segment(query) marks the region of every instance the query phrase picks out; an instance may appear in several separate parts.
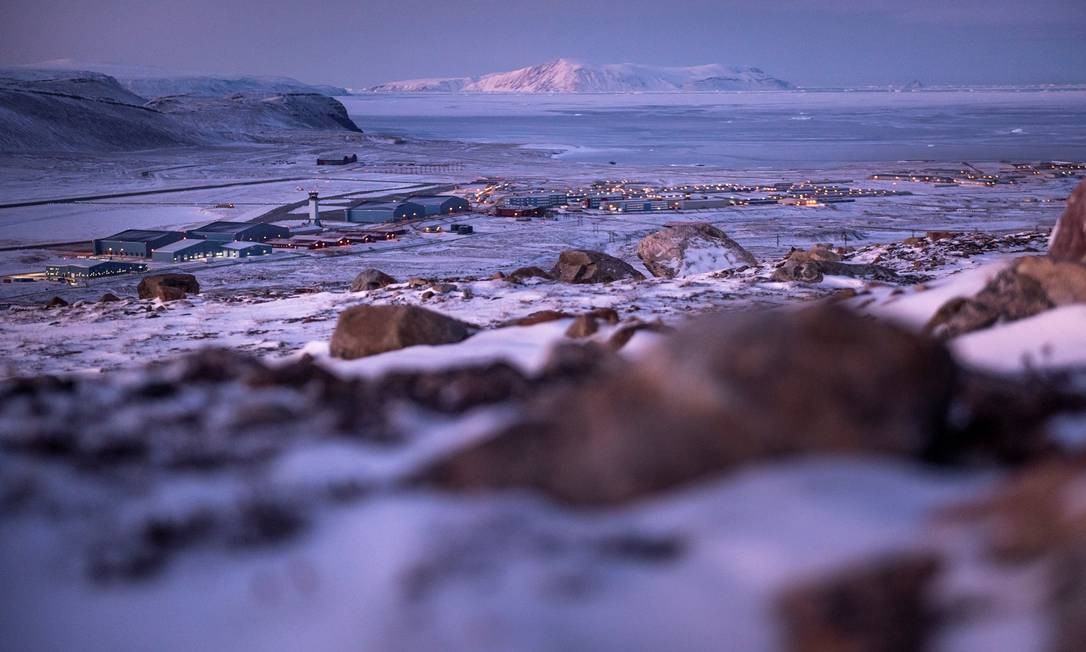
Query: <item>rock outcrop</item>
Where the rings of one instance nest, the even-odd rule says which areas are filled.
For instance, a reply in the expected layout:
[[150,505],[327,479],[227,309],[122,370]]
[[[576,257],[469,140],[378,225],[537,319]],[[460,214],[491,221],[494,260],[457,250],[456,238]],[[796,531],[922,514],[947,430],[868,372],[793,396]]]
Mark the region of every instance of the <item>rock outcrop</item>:
[[557,262],[550,272],[551,277],[566,283],[606,283],[625,279],[644,280],[644,275],[622,260],[598,251],[584,250],[566,250],[561,253]]
[[332,356],[347,359],[354,359],[417,345],[439,345],[459,342],[470,336],[475,330],[473,326],[433,311],[415,306],[377,306],[366,305],[349,308],[341,313],[330,342],[330,352]]
[[185,298],[189,294],[198,294],[201,288],[194,275],[179,273],[168,273],[151,275],[143,277],[137,287],[137,292],[140,299],[158,299],[164,302],[176,300]]
[[870,321],[839,308],[823,306],[798,313],[724,316],[706,319],[673,336],[666,346],[631,368],[538,400],[525,419],[486,441],[450,456],[420,475],[421,481],[452,489],[531,487],[559,500],[577,504],[620,503],[755,460],[800,453],[866,451],[928,459],[938,447],[957,373],[949,353],[939,344],[890,325]]
[[1086,302],[1086,264],[1055,260],[1050,257],[1032,256],[1017,259],[1012,265],[998,273],[982,290],[972,297],[957,297],[942,305],[925,327],[926,332],[940,338],[946,339],[989,327],[997,323],[1027,318],[1058,306]]
[[887,652],[928,649],[938,624],[932,589],[940,564],[936,555],[920,553],[903,553],[898,556],[874,561],[789,588],[778,599],[777,605],[784,632],[784,648],[798,652],[850,652],[854,651]]
[[520,267],[502,278],[510,282],[519,283],[523,282],[527,279],[532,278],[539,278],[545,280],[554,280],[553,276],[541,268],[534,266]]
[[1068,201],[1066,207],[1050,237],[1049,248],[1049,254],[1053,259],[1071,261],[1086,262],[1086,179],[1076,187]]
[[672,278],[678,276],[730,269],[758,264],[755,257],[719,229],[707,223],[683,223],[668,225],[664,228],[643,238],[638,245],[638,256],[653,275],[659,277]]
[[571,338],[577,339],[591,336],[599,330],[599,326],[595,318],[588,314],[577,316],[564,335]]
[[368,268],[357,275],[350,286],[350,292],[356,292],[379,289],[398,282],[396,279],[375,268]]
[[889,268],[873,264],[854,264],[842,262],[841,256],[827,247],[817,245],[807,251],[793,250],[786,259],[773,273],[772,280],[784,282],[795,281],[806,283],[820,283],[826,275],[869,278],[877,280],[900,281],[898,274]]

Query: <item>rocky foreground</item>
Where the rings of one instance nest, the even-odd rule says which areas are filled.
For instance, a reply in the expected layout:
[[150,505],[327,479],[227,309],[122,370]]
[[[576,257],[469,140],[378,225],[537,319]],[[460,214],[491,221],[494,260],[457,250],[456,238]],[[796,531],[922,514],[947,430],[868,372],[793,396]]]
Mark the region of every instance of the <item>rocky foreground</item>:
[[[20,596],[0,620],[17,649],[227,649],[548,650],[553,649],[1078,650],[1086,639],[1086,457],[1086,191],[1077,189],[1048,246],[1034,235],[996,237],[932,234],[912,242],[853,250],[819,247],[761,266],[725,243],[728,267],[694,282],[811,288],[809,305],[653,320],[621,303],[587,306],[578,296],[499,323],[464,308],[501,285],[534,288],[556,284],[604,294],[620,286],[662,288],[623,261],[598,252],[565,251],[551,269],[525,268],[487,280],[397,280],[377,270],[365,270],[350,289],[371,299],[339,310],[328,343],[279,361],[226,349],[205,349],[146,367],[102,375],[25,377],[0,382],[0,563],[9,595]],[[668,280],[702,268],[707,241],[728,237],[695,229],[654,238],[644,249],[652,273]],[[200,285],[185,277],[151,279],[139,291],[157,306],[188,301]],[[932,280],[947,258],[970,258],[1012,244],[1019,253],[967,273]],[[1017,360],[1033,339],[1038,357]]]

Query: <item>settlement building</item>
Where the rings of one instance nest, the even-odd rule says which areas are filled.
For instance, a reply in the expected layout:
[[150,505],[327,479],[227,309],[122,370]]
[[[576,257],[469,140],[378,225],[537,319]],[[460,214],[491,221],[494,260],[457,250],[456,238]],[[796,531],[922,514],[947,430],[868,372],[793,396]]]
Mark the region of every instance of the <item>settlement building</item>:
[[317,158],[317,166],[334,165],[345,165],[351,163],[356,163],[358,160],[357,154],[343,155],[342,158]]
[[192,260],[209,258],[224,255],[223,243],[204,239],[183,239],[157,249],[153,252],[152,259],[159,262],[184,262]]
[[508,196],[503,199],[502,204],[507,207],[520,208],[545,208],[569,204],[569,198],[567,194],[563,193],[554,193],[552,194],[536,194],[514,195]]
[[186,237],[192,239],[204,239],[222,242],[240,241],[261,242],[276,238],[286,238],[290,236],[290,230],[285,227],[272,224],[222,221],[216,221],[185,233]]
[[220,244],[224,257],[241,258],[270,254],[272,251],[272,246],[266,243],[239,241]]
[[113,261],[103,261],[90,264],[78,264],[54,265],[45,267],[47,279],[64,281],[74,283],[88,279],[137,272],[143,272],[148,269],[146,264],[140,263]]
[[617,212],[641,212],[679,210],[680,206],[680,202],[675,200],[631,199],[630,200],[608,201],[600,203],[600,209],[604,211]]
[[688,199],[681,200],[680,205],[683,210],[688,210],[709,209],[730,207],[743,203],[742,199],[736,199],[728,197],[718,198]]
[[502,217],[512,217],[516,218],[523,217],[543,217],[546,211],[540,207],[519,208],[503,206],[499,206],[494,209],[494,215]]
[[381,223],[426,216],[426,208],[422,205],[409,200],[403,202],[366,202],[345,210],[346,221],[358,223]]
[[97,239],[93,241],[95,255],[111,255],[128,256],[151,257],[153,251],[165,246],[183,239],[185,234],[176,232],[152,230],[130,229],[102,239]]
[[437,195],[433,196],[412,196],[409,201],[424,207],[426,216],[451,214],[459,212],[465,212],[470,210],[470,206],[467,201],[459,197],[448,195]]

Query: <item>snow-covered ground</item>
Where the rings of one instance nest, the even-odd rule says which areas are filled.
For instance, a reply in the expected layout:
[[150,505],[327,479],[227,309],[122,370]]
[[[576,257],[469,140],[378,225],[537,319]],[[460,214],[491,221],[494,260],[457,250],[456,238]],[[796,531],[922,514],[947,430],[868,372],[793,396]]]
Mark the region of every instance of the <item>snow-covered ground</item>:
[[[526,488],[471,495],[420,487],[411,478],[427,464],[487,438],[516,419],[522,403],[502,401],[452,413],[379,392],[394,373],[426,373],[503,362],[532,379],[567,337],[571,316],[524,327],[505,323],[543,309],[576,313],[612,307],[620,318],[587,338],[602,343],[634,320],[680,327],[700,313],[770,308],[778,315],[829,297],[865,314],[918,331],[948,298],[973,295],[1015,256],[1039,252],[1076,179],[1031,175],[1012,185],[947,187],[865,179],[886,168],[920,171],[946,166],[935,162],[774,166],[747,170],[568,160],[514,141],[476,143],[374,134],[362,136],[287,136],[275,143],[89,155],[0,156],[0,205],[83,197],[76,202],[0,207],[0,245],[14,247],[80,240],[132,227],[182,227],[218,219],[252,219],[303,200],[308,190],[352,198],[466,186],[481,178],[539,187],[583,186],[600,179],[630,179],[656,185],[853,179],[856,186],[913,192],[813,208],[779,205],[647,214],[568,214],[525,222],[475,213],[429,221],[470,223],[473,235],[409,231],[397,240],[322,251],[281,251],[252,260],[167,266],[197,275],[201,293],[164,304],[135,298],[136,277],[101,278],[82,288],[41,282],[0,284],[0,442],[12,448],[0,457],[0,565],[5,594],[0,627],[12,649],[160,650],[543,650],[781,649],[783,635],[775,602],[781,590],[843,567],[908,551],[936,551],[945,565],[936,586],[941,613],[952,616],[933,636],[937,648],[952,650],[1041,650],[1050,631],[1045,578],[1035,564],[997,566],[982,547],[983,532],[944,516],[1002,485],[1006,467],[929,466],[907,456],[817,455],[782,461],[755,461],[617,506],[573,509]],[[710,222],[756,256],[760,265],[722,274],[709,269],[710,254],[690,261],[690,276],[578,286],[536,278],[513,282],[493,275],[531,264],[548,270],[564,248],[589,248],[618,256],[646,273],[635,253],[640,238],[675,220]],[[1086,312],[1072,305],[962,336],[947,343],[962,373],[999,372],[1012,382],[1086,364]],[[332,359],[327,342],[342,310],[365,304],[416,304],[471,323],[481,332],[455,345],[411,347],[356,360]],[[813,284],[771,280],[775,265],[788,251],[819,243],[843,247],[845,263],[879,264],[907,278],[884,282],[831,274]],[[214,377],[215,364],[247,364],[215,352],[210,375],[186,377],[186,355],[211,345],[258,357],[266,374],[299,368],[311,376],[250,383]],[[38,271],[70,248],[0,250],[3,273]],[[617,354],[623,363],[648,359],[670,340],[658,332],[641,331]],[[400,281],[379,290],[349,292],[355,274],[374,266]],[[363,427],[343,432],[333,420],[381,420],[394,435],[384,441]],[[316,155],[358,151],[362,165],[317,169]],[[1060,416],[1065,441],[1081,441],[1082,411]],[[955,231],[961,237],[903,244],[928,231]],[[55,294],[72,305],[44,309]],[[96,302],[108,290],[121,301]]]

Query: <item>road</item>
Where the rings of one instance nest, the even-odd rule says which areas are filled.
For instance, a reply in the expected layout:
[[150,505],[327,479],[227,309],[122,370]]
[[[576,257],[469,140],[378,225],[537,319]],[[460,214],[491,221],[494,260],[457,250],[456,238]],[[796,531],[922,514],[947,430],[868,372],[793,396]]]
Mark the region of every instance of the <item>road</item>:
[[0,209],[15,208],[64,203],[91,202],[97,200],[172,193],[190,191],[257,185],[276,183],[311,180],[310,176],[303,177],[291,177],[216,184],[206,184],[193,186],[137,191],[130,191],[104,194],[59,198],[52,198],[0,204]]
[[[6,203],[0,204],[0,209],[16,208],[54,204],[89,202],[100,200],[173,193],[202,190],[249,186],[288,182],[311,181],[315,178],[311,175],[305,176],[283,177],[276,178],[215,184],[204,184],[189,186],[130,191],[56,198],[49,198]],[[388,179],[357,178],[344,179],[329,177],[321,180],[334,180],[368,182],[388,182]],[[426,183],[415,183],[405,187],[425,187]],[[330,197],[344,197],[354,193],[347,193]]]

